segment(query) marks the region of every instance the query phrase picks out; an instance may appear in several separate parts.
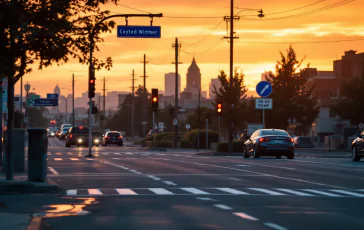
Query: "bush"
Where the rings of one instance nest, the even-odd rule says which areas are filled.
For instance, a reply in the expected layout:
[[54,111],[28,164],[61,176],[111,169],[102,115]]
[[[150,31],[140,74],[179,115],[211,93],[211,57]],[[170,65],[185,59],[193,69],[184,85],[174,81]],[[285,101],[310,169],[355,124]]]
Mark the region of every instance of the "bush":
[[164,141],[174,142],[175,135],[168,135],[164,136],[161,140]]
[[172,148],[173,144],[173,142],[167,141],[155,141],[154,146],[154,147],[161,148]]
[[155,139],[155,141],[159,141],[164,140],[162,139],[166,136],[174,136],[174,132],[162,132],[164,133],[160,133],[156,134]]
[[[233,152],[236,153],[240,153],[244,152],[244,142],[240,141],[237,141],[233,142]],[[218,143],[217,150],[217,152],[228,152],[228,142],[221,142],[223,143]]]
[[179,142],[181,142],[181,148],[192,148],[193,147],[192,142],[191,142],[188,140],[183,139]]
[[[183,139],[190,141],[192,144],[192,148],[197,148],[198,144],[198,130],[193,130],[185,134]],[[210,130],[208,130],[208,148],[212,147],[211,146],[211,143],[218,142],[219,136],[218,132]],[[202,129],[201,128],[199,138],[200,136],[200,148],[206,148],[206,130]]]
[[144,141],[144,139],[140,139],[140,140],[133,141],[135,142],[132,144],[137,145],[142,145]]

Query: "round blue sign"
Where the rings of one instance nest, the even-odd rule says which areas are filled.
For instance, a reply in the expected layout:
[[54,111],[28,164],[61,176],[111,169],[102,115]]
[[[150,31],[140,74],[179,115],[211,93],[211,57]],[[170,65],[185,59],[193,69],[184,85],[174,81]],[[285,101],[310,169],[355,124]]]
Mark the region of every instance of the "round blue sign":
[[262,81],[258,83],[256,87],[256,91],[259,96],[264,97],[268,97],[272,92],[272,86],[269,82],[265,81]]

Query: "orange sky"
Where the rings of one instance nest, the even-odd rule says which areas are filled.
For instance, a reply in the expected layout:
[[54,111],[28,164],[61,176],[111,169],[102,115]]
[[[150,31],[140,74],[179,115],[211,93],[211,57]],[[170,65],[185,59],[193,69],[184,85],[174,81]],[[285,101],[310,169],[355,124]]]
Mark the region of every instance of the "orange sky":
[[[99,58],[112,57],[114,61],[114,67],[109,71],[100,71],[96,73],[98,92],[102,87],[101,79],[105,76],[108,80],[106,86],[109,91],[129,91],[131,86],[131,73],[134,68],[137,75],[136,84],[142,84],[143,64],[140,63],[145,52],[149,61],[147,67],[147,87],[164,90],[164,73],[174,72],[175,67],[171,63],[174,59],[174,50],[171,46],[177,36],[182,44],[180,72],[182,77],[182,90],[185,86],[187,69],[191,62],[194,53],[202,74],[202,86],[206,91],[211,78],[216,78],[220,69],[229,71],[229,43],[225,40],[217,45],[221,37],[226,36],[226,22],[221,22],[223,16],[229,13],[230,0],[187,0],[181,1],[157,0],[124,0],[123,5],[154,13],[163,13],[165,17],[154,19],[154,25],[162,26],[162,39],[124,39],[116,37],[116,27],[112,33],[104,34],[105,43],[99,45],[101,51],[95,54]],[[235,29],[240,39],[235,41],[234,58],[234,65],[241,68],[246,76],[246,82],[252,89],[260,79],[261,72],[273,70],[280,51],[285,51],[291,42],[300,59],[306,54],[306,63],[311,63],[311,67],[316,67],[320,70],[332,70],[332,62],[336,57],[340,58],[346,50],[353,49],[364,53],[364,40],[346,42],[326,43],[309,43],[314,42],[364,38],[364,16],[362,12],[364,2],[358,0],[316,13],[297,17],[283,17],[313,12],[343,0],[302,0],[298,1],[278,0],[273,1],[269,0],[240,1],[236,0],[234,6],[242,8],[262,8],[267,17],[260,19],[255,16],[257,11],[247,11],[239,13],[242,19],[235,24]],[[62,88],[66,88],[62,91],[68,93],[71,88],[71,77],[73,72],[77,75],[84,75],[76,77],[76,96],[87,90],[87,66],[79,65],[75,59],[63,65],[51,67],[41,71],[36,70],[24,77],[24,83],[28,81],[38,94],[44,95],[52,91],[56,83]],[[112,13],[142,13],[120,6],[111,5],[107,7]],[[184,17],[199,16],[221,16],[221,18],[197,19],[181,19],[169,18],[165,16],[180,16]],[[130,18],[129,25],[149,25],[149,19]],[[289,10],[315,3],[319,2],[311,6],[284,13],[275,13]],[[118,25],[125,25],[124,18],[114,19]],[[19,93],[19,82],[15,94]]]

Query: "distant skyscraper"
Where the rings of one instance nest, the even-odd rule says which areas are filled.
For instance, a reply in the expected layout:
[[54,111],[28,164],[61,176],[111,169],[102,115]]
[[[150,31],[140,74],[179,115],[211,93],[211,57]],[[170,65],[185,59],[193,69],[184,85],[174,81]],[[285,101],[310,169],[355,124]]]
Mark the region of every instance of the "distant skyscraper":
[[214,87],[215,86],[217,90],[221,87],[221,84],[219,79],[211,79],[211,83],[209,87],[209,98],[212,99],[215,97],[215,94],[213,93]]
[[61,91],[58,85],[58,83],[54,89],[54,94],[58,94],[60,98]]
[[193,58],[192,62],[189,68],[188,68],[186,85],[185,92],[190,92],[194,94],[198,94],[198,89],[201,89],[201,75],[200,70],[196,63],[195,58]]
[[[166,73],[165,76],[164,97],[165,96],[174,96],[175,94],[175,77],[176,77],[175,73]],[[181,87],[181,78],[179,73],[178,78],[178,97],[180,97]]]

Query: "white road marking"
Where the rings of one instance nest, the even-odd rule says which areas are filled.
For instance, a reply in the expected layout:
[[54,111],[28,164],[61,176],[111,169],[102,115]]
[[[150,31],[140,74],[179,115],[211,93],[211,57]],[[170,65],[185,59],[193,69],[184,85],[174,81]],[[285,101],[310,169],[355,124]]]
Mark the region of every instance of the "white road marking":
[[128,189],[116,189],[117,192],[121,195],[139,195],[133,191],[134,190]]
[[304,190],[309,192],[318,194],[332,197],[343,197],[340,195],[335,194],[322,191],[310,189],[304,189]]
[[122,158],[111,158],[115,160],[120,160]]
[[[267,167],[271,168],[284,169],[291,170],[295,170],[295,168],[286,167],[278,166],[274,166],[263,164],[253,164],[245,163],[249,165],[244,165],[244,166],[257,166]],[[243,166],[242,164],[238,166]]]
[[240,181],[241,179],[236,178],[232,177],[227,177],[232,180]]
[[220,190],[231,194],[238,195],[249,195],[249,193],[243,192],[235,189],[227,188],[217,188],[215,189]]
[[228,206],[221,204],[215,204],[214,206],[221,209],[226,210],[231,210],[232,208]]
[[244,219],[245,219],[253,221],[257,221],[260,220],[254,217],[241,212],[236,212],[238,213],[232,213],[235,215]]
[[194,188],[181,188],[181,189],[194,194],[202,195],[202,194],[206,195],[210,194],[210,193]]
[[54,158],[55,161],[62,161],[62,158]]
[[113,153],[116,155],[121,155],[121,153]]
[[153,192],[158,195],[172,195],[175,194],[165,189],[161,188],[150,188],[149,190]]
[[73,155],[73,153],[72,152],[68,152],[67,155]]
[[267,222],[263,224],[266,226],[272,228],[276,230],[288,230],[288,229],[273,223],[271,223]]
[[50,167],[47,168],[54,174],[57,175],[59,174],[54,168]]
[[55,154],[59,156],[63,155],[62,154],[61,152],[56,152]]
[[102,195],[102,192],[98,189],[88,189],[89,194],[92,195]]
[[[288,177],[281,176],[263,173],[253,171],[249,170],[245,170],[236,168],[234,168],[223,166],[208,164],[200,164],[202,165],[211,167],[228,169],[236,171],[240,171],[244,172],[253,173],[259,175],[264,175],[264,176],[276,178],[281,179],[296,181],[305,183],[323,186],[326,186],[336,188],[343,188],[345,187],[332,185],[327,184],[304,180]],[[168,161],[172,161],[177,162],[191,164],[192,162],[187,161],[183,161],[179,160],[168,159]]]
[[289,189],[276,189],[281,191],[284,192],[289,193],[301,196],[315,196],[311,194],[310,194],[297,191]]
[[124,154],[129,155],[133,155],[135,154],[131,152],[127,152]]
[[51,153],[49,152],[46,154],[49,156],[51,156]]
[[111,163],[107,161],[103,162],[106,164],[107,164],[120,168],[128,170],[128,168],[123,166]]
[[103,153],[100,153],[104,155],[109,155],[109,153],[107,152]]
[[76,158],[70,158],[70,160],[74,161],[78,161],[80,159]]
[[364,197],[364,194],[361,194],[347,191],[341,190],[331,190],[331,191],[347,195],[358,197]]
[[282,193],[281,193],[265,189],[257,188],[248,188],[248,189],[257,191],[265,193],[272,195],[287,195]]
[[93,161],[95,159],[89,158],[84,158],[87,160]]
[[77,190],[67,190],[67,195],[69,196],[73,196],[77,195]]
[[250,165],[236,165],[242,167],[248,166],[252,166]]
[[165,184],[170,185],[176,186],[177,184],[174,183],[170,181],[163,181]]
[[217,201],[217,200],[205,197],[196,197],[197,199],[207,201]]

